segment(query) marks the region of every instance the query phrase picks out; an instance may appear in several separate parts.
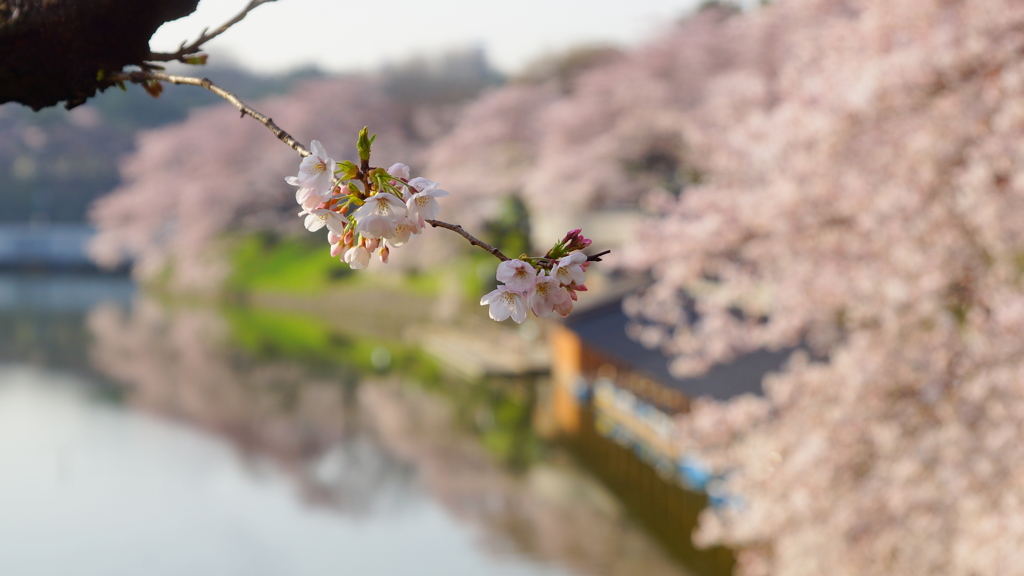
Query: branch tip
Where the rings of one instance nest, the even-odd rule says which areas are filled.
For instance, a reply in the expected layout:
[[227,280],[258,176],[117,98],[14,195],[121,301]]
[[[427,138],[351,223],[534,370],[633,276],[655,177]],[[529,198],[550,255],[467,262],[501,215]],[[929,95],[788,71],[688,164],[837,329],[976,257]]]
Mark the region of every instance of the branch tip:
[[196,40],[189,45],[185,40],[175,53],[159,53],[151,52],[145,60],[149,61],[159,61],[163,62],[176,61],[187,63],[188,57],[199,53],[205,43],[215,38],[246,17],[249,12],[262,4],[272,2],[276,0],[251,0],[247,6],[238,14],[213,32],[208,34],[209,27],[205,28]]

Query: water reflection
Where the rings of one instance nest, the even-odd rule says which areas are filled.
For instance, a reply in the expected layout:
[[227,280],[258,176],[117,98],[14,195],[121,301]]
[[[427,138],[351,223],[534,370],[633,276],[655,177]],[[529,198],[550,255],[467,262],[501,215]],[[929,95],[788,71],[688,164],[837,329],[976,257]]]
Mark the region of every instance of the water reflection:
[[639,457],[634,451],[608,439],[597,432],[593,415],[586,412],[581,419],[579,434],[566,439],[577,460],[589,471],[600,478],[614,493],[616,497],[644,526],[651,535],[663,544],[668,553],[698,574],[707,575],[731,575],[735,561],[732,551],[722,547],[697,549],[690,538],[699,514],[707,505],[706,495],[679,489],[674,483],[666,482],[653,467]]
[[37,274],[0,274],[0,364],[15,363],[27,363],[70,370],[82,374],[91,373],[88,340],[84,318],[96,306],[105,302],[129,303],[135,292],[133,285],[124,278],[90,274],[71,274],[54,276]]
[[389,512],[364,515],[329,514],[302,504],[290,474],[268,459],[240,455],[230,444],[194,429],[98,402],[88,394],[89,382],[38,368],[0,368],[0,510],[1,573],[25,575],[196,574],[310,575],[348,573],[365,574],[562,574],[566,571],[524,559],[501,563],[478,551],[474,537],[432,500],[414,492]]
[[[0,495],[0,541],[19,552],[0,556],[0,573],[315,574],[345,570],[365,574],[688,574],[631,516],[632,510],[590,474],[579,469],[569,452],[541,441],[531,432],[537,388],[533,382],[511,381],[481,385],[444,381],[432,365],[393,339],[371,340],[301,317],[254,310],[169,305],[134,294],[126,281],[66,279],[49,288],[44,279],[7,278],[11,303],[0,310]],[[69,286],[92,281],[117,283],[113,290],[82,290],[72,297],[58,295]],[[67,552],[58,556],[41,553],[57,543]],[[63,304],[48,307],[52,293]]]

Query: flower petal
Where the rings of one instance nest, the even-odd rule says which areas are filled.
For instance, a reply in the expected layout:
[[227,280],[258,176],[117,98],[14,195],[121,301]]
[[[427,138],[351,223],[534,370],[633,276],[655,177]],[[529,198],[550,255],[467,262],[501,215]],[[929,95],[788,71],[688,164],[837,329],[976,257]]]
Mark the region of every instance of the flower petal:
[[511,311],[507,305],[499,299],[498,299],[491,302],[489,308],[489,316],[492,320],[499,321],[503,321],[509,318]]
[[318,140],[311,140],[311,151],[314,156],[321,158],[326,158],[327,154],[325,150],[321,144]]

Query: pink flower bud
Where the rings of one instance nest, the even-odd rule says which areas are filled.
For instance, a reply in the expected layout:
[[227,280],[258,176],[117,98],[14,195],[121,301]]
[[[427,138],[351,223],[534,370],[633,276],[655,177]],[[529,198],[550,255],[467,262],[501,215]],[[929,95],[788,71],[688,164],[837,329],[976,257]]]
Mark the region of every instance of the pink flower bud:
[[382,247],[379,252],[379,257],[382,263],[387,264],[389,255],[389,250],[387,246]]

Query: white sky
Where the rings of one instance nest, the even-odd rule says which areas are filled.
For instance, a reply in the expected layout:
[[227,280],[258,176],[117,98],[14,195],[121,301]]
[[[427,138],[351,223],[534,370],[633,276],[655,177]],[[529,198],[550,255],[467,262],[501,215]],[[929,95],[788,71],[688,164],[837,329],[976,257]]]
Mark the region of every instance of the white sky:
[[[247,68],[271,73],[311,63],[332,72],[372,69],[386,62],[400,62],[416,54],[433,55],[459,48],[482,45],[493,64],[503,72],[516,72],[533,59],[585,43],[634,44],[656,34],[676,18],[693,9],[700,0],[535,0],[497,1],[475,0],[279,0],[256,8],[246,19],[206,46],[213,56],[229,57]],[[204,27],[216,28],[246,6],[248,0],[202,0],[194,15],[162,26],[150,42],[154,51],[175,51],[184,39],[193,41]]]

